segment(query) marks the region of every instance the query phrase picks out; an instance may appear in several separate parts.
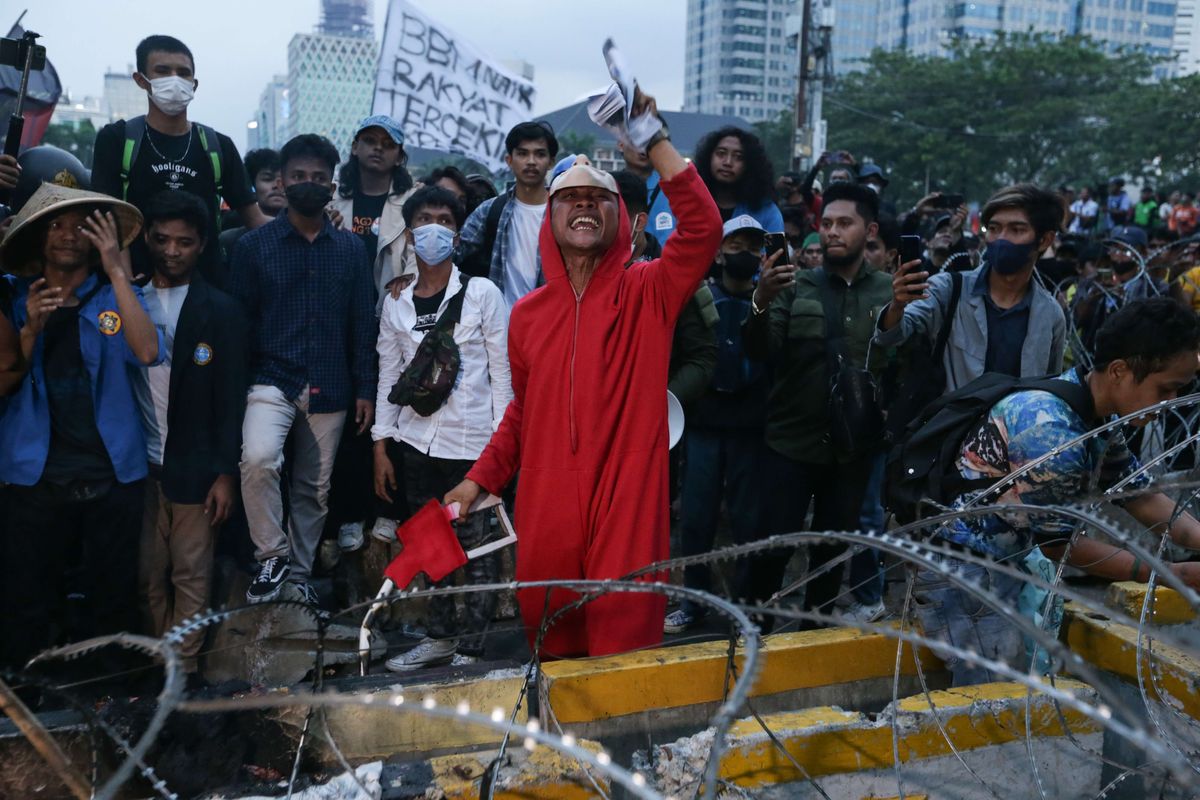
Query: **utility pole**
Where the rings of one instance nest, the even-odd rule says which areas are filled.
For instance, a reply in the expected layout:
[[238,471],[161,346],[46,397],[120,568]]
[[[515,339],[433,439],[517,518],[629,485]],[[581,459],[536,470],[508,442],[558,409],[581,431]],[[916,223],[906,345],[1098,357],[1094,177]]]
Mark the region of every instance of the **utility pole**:
[[801,27],[798,35],[799,43],[799,57],[797,81],[797,91],[794,110],[794,127],[792,157],[792,169],[798,172],[802,170],[805,160],[813,158],[811,131],[808,126],[807,86],[809,78],[809,62],[810,58],[809,37],[812,19],[812,0],[802,0]]
[[791,161],[793,170],[802,171],[816,159],[825,148],[825,135],[822,102],[824,89],[832,85],[832,32],[834,21],[834,10],[830,0],[819,0],[819,8],[813,9],[813,0],[802,0],[802,10],[798,44],[799,56],[794,122],[793,148]]

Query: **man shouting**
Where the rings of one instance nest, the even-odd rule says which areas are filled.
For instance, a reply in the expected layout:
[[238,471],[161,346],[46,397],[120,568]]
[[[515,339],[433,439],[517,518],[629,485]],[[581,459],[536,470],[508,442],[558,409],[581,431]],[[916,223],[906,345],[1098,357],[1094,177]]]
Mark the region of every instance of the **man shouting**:
[[[670,143],[665,126],[644,145],[678,222],[659,259],[626,267],[632,235],[615,180],[581,158],[553,182],[538,244],[546,284],[525,296],[512,310],[508,343],[514,396],[498,429],[465,481],[444,498],[466,509],[483,489],[498,494],[520,469],[515,522],[520,534],[516,573],[517,580],[616,578],[668,556],[668,464],[666,393],[672,334],[677,317],[705,274],[722,239],[721,217],[701,179]],[[548,631],[543,641],[544,656],[603,655],[660,643],[666,597],[649,593],[610,593],[566,615]],[[558,589],[547,599],[543,589],[517,593],[530,641],[535,641],[540,621],[578,596]],[[657,114],[655,101],[639,92],[632,115]]]

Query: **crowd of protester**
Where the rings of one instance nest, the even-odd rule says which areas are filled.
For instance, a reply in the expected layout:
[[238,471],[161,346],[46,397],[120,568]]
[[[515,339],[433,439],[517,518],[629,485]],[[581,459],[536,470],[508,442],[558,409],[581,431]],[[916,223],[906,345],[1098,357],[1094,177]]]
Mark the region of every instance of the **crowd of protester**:
[[[138,45],[136,83],[148,93],[147,114],[100,130],[90,177],[65,154],[0,159],[0,185],[15,192],[0,255],[5,278],[0,312],[0,480],[3,484],[0,662],[14,668],[53,643],[126,629],[157,635],[228,598],[213,596],[214,553],[221,540],[246,568],[250,604],[286,597],[333,610],[314,584],[323,539],[345,553],[396,541],[396,528],[430,500],[441,500],[475,474],[512,472],[480,462],[538,354],[509,349],[509,312],[565,269],[561,258],[543,259],[550,209],[572,203],[571,231],[593,230],[606,202],[623,212],[620,271],[661,258],[672,236],[695,249],[683,208],[677,216],[651,157],[626,144],[624,169],[607,177],[572,154],[560,159],[556,133],[543,121],[517,124],[504,141],[511,184],[499,194],[488,177],[443,166],[416,177],[409,169],[405,130],[385,115],[362,120],[343,164],[334,143],[312,132],[242,158],[228,137],[188,117],[197,65],[185,44],[154,35]],[[671,497],[678,502],[678,556],[710,552],[723,518],[734,543],[800,530],[882,531],[887,523],[885,464],[888,445],[903,441],[928,402],[997,374],[1011,378],[1010,391],[981,412],[951,464],[964,482],[998,478],[1047,455],[1039,470],[1010,484],[999,501],[1049,506],[1081,497],[1094,470],[1109,484],[1139,469],[1120,432],[1070,449],[1059,447],[1108,419],[1175,396],[1193,384],[1200,345],[1200,262],[1190,241],[1200,221],[1193,194],[1142,187],[1135,202],[1119,178],[1097,188],[1003,186],[981,204],[938,191],[898,214],[883,168],[843,152],[821,154],[808,173],[774,176],[768,152],[752,131],[731,126],[707,134],[692,155],[693,168],[724,223],[719,247],[691,264],[708,275],[680,294],[666,384],[686,411],[686,434],[670,455]],[[1105,578],[1145,580],[1150,569],[1127,551],[1077,535],[1061,521],[994,516],[947,523],[935,534],[954,547],[1032,569],[1049,556]],[[839,560],[846,547],[829,541],[808,546],[803,610],[852,622],[875,622],[887,614],[883,559],[869,548]],[[436,598],[419,623],[426,638],[386,663],[395,672],[480,658],[496,608],[493,594]],[[965,593],[924,569],[912,578],[923,630],[1001,660],[1019,661],[1017,629],[987,609],[967,614]],[[685,584],[759,605],[783,588],[788,553],[743,558],[725,586],[705,567],[687,567]],[[1145,525],[1167,524],[1177,544],[1200,550],[1200,524],[1149,491],[1125,505]],[[455,352],[457,376],[442,402],[429,405],[413,381],[413,366]],[[648,622],[659,637],[699,625],[706,609],[688,601]],[[442,581],[496,582],[503,567],[492,553]],[[542,469],[519,480],[540,486],[548,509],[577,500],[555,495],[561,477]],[[202,683],[203,632],[196,632],[180,648],[191,681]],[[492,531],[482,514],[456,526],[464,550],[486,542]],[[956,682],[987,680],[987,670],[952,660]],[[1011,601],[1022,583],[993,573],[991,591]],[[1055,375],[1071,389],[1033,389],[1019,381]],[[1200,586],[1196,563],[1174,565],[1185,581]],[[576,437],[574,418],[541,423]],[[546,349],[569,334],[547,323]]]

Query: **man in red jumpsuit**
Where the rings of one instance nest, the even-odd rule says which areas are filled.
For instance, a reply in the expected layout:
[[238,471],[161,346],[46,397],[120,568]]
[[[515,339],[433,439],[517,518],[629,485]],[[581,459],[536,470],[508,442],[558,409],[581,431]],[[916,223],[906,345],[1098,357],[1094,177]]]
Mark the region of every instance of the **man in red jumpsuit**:
[[[659,259],[625,267],[631,248],[631,231],[614,179],[581,159],[553,182],[538,244],[546,283],[519,301],[512,309],[508,343],[514,395],[497,431],[464,482],[444,498],[466,509],[483,489],[498,495],[520,470],[515,511],[518,542],[516,580],[613,579],[668,556],[668,456],[666,403],[668,364],[675,321],[708,270],[722,237],[722,219],[700,177],[671,144],[664,128],[645,146],[678,222]],[[660,594],[615,592],[583,605],[549,629],[543,641],[542,655],[553,657],[609,654],[661,643],[666,598]],[[519,591],[518,598],[531,644],[547,610],[545,589]],[[578,597],[576,593],[556,589],[550,596],[549,614]],[[657,113],[653,99],[639,93],[634,113]]]

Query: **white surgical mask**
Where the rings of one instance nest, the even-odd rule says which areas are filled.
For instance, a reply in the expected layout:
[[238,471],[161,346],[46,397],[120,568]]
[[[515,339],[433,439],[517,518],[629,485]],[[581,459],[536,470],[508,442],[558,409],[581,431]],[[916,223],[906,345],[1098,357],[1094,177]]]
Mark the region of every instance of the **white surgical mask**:
[[453,251],[456,232],[442,225],[431,223],[413,229],[414,245],[417,256],[428,265],[437,265],[447,260]]
[[194,96],[194,84],[192,80],[177,76],[156,78],[149,81],[151,87],[150,94],[151,100],[159,110],[170,116],[176,116],[184,112]]

